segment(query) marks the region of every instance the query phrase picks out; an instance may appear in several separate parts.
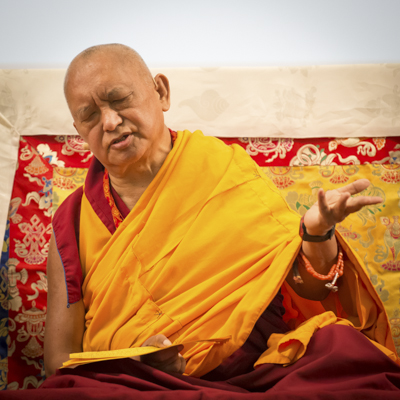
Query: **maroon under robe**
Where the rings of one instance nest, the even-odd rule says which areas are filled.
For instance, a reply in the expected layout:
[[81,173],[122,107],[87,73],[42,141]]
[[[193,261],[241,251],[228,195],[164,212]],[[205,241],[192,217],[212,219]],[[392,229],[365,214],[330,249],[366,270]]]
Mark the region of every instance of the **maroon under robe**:
[[400,399],[400,367],[378,349],[362,334],[351,327],[339,325],[331,325],[318,330],[311,340],[304,357],[292,365],[285,367],[273,364],[265,364],[253,369],[253,364],[265,349],[268,332],[271,328],[285,330],[280,317],[274,314],[278,308],[268,310],[257,323],[250,337],[242,347],[213,371],[200,378],[162,372],[140,362],[128,359],[105,361],[88,364],[72,369],[62,369],[47,379],[39,389],[22,391],[8,391],[0,393],[2,399],[58,400],[81,399],[141,399],[145,400],[164,399],[194,400],[207,399],[229,400],[244,399],[272,399],[277,400],[300,399],[309,400],[352,399],[357,400],[364,399],[383,400]]

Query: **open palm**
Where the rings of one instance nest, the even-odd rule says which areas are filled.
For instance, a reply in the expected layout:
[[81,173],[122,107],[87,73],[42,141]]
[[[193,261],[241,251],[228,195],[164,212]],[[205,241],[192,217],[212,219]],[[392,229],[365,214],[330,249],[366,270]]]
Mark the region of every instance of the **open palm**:
[[325,192],[321,188],[318,193],[318,201],[307,211],[304,221],[308,234],[321,236],[328,232],[334,225],[341,222],[350,214],[358,211],[365,206],[379,203],[383,201],[382,197],[372,196],[362,196],[350,197],[361,192],[369,186],[370,182],[366,179],[361,179],[343,187]]

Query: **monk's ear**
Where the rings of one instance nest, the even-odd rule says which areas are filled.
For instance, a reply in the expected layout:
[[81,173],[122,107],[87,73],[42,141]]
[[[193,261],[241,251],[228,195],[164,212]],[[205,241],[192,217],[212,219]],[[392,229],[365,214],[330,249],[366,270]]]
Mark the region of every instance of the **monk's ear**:
[[162,109],[164,112],[169,110],[170,106],[170,91],[169,82],[166,76],[162,74],[159,74],[154,77],[155,88],[159,95],[161,104],[162,104]]

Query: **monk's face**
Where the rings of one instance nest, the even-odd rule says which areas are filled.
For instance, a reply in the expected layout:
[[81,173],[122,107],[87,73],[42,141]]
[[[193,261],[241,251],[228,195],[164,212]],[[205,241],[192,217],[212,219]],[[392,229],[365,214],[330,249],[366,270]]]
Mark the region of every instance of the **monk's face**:
[[103,165],[110,170],[116,170],[150,160],[161,139],[168,131],[164,124],[163,112],[169,109],[169,97],[160,93],[160,85],[156,85],[150,80],[145,78],[141,70],[132,62],[124,60],[119,56],[111,53],[93,55],[87,59],[78,62],[69,74],[68,82],[66,88],[66,96],[74,121],[74,125],[79,134],[89,145],[90,149]]

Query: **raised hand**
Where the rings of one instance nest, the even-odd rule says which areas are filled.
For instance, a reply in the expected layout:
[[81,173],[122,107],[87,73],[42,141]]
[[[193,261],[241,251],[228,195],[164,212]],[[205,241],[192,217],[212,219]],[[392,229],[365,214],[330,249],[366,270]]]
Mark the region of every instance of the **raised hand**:
[[384,200],[380,197],[374,196],[364,196],[350,197],[359,193],[366,189],[371,183],[366,179],[360,179],[350,184],[334,190],[329,190],[325,192],[321,188],[318,193],[318,200],[307,212],[304,219],[304,223],[309,234],[314,235],[321,236],[325,234],[336,224],[341,222],[350,214],[358,211],[364,206],[380,203]]
[[[183,346],[181,344],[180,346],[172,347],[166,349],[162,351],[141,356],[141,362],[167,373],[178,373],[183,374],[186,366],[186,362],[182,355],[179,352],[183,350]],[[167,337],[161,334],[159,334],[149,338],[144,342],[142,346],[153,346],[157,347],[162,348],[169,346],[172,344]]]

